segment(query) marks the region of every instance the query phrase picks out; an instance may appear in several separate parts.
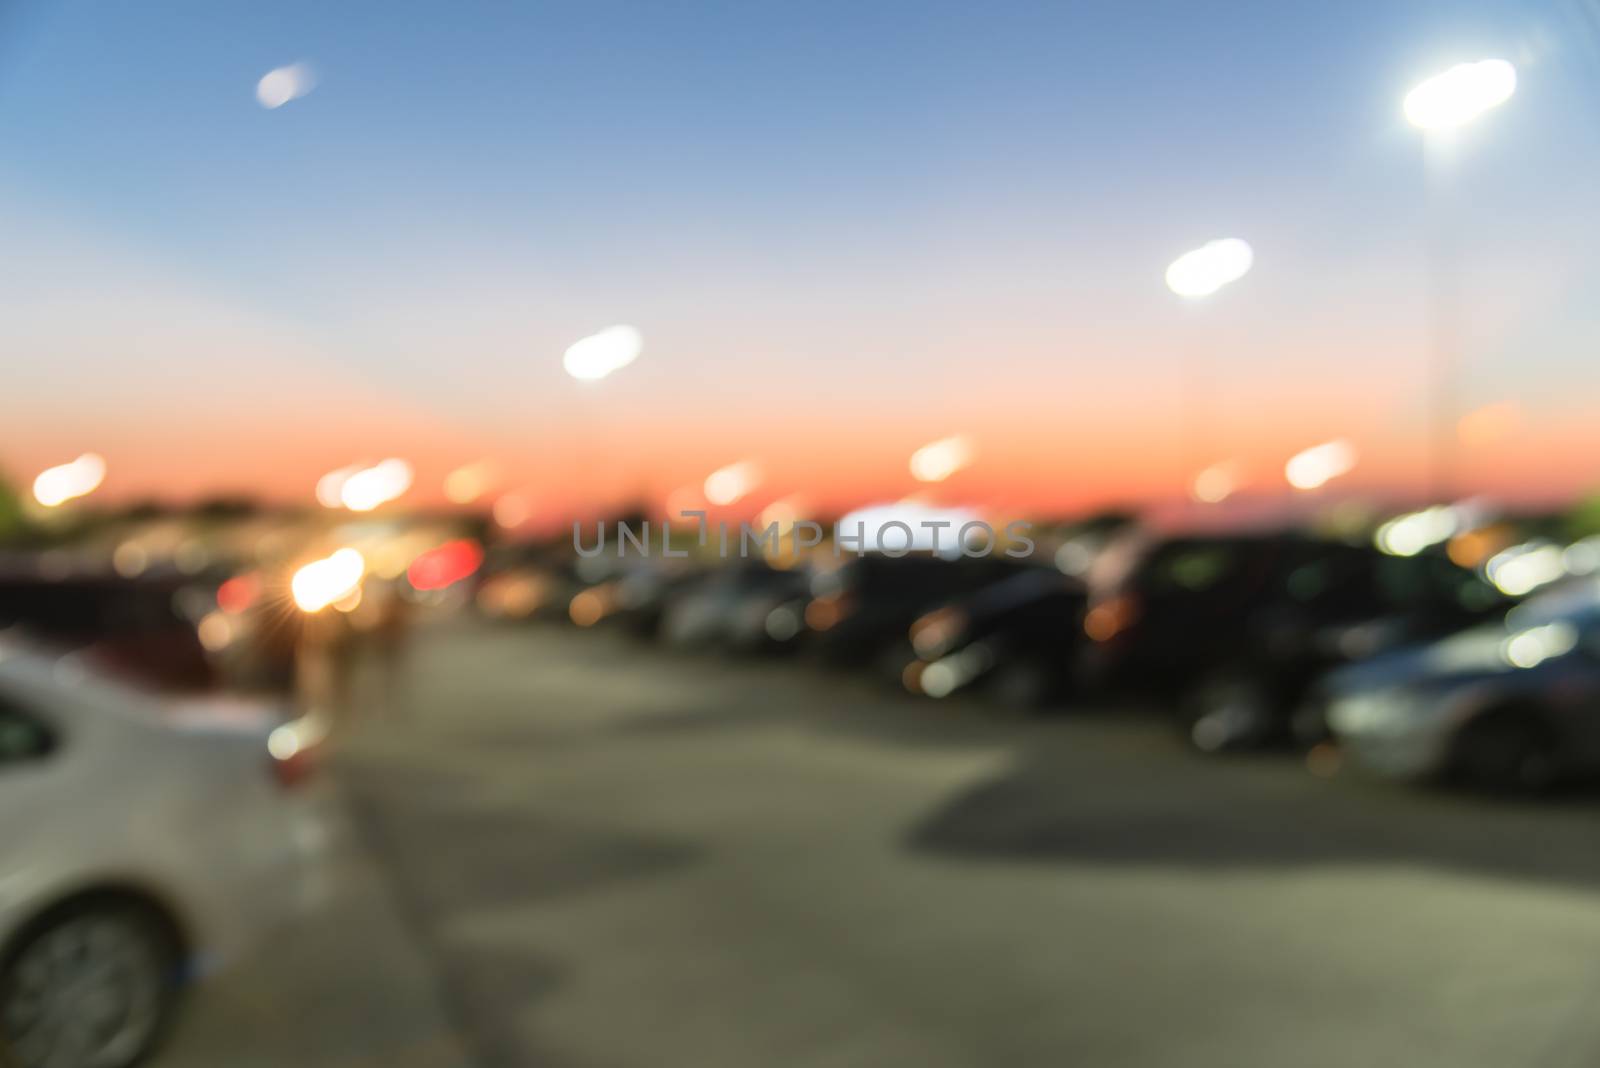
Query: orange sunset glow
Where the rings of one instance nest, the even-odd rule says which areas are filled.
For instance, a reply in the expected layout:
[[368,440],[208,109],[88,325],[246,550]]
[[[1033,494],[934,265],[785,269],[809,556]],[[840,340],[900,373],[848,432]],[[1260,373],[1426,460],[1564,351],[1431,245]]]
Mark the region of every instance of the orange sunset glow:
[[1600,0],[766,0],[267,0],[0,0],[0,1068],[1121,1068],[1494,1068],[1599,1066],[1600,850]]
[[[1395,506],[1428,499],[1447,468],[1450,493],[1542,506],[1582,497],[1599,484],[1586,394],[1596,386],[1581,229],[1580,145],[1547,136],[1564,83],[1536,61],[1463,132],[1419,131],[1384,87],[1409,73],[1397,65],[1318,122],[1319,156],[1299,162],[1247,135],[1226,150],[1223,120],[1180,133],[1140,98],[1110,106],[1075,139],[1044,140],[1034,156],[956,166],[963,144],[1037,134],[1028,111],[945,138],[903,129],[878,170],[925,160],[897,179],[870,173],[830,212],[790,177],[758,181],[658,155],[649,208],[581,185],[587,163],[568,158],[531,200],[509,192],[526,162],[486,162],[512,144],[470,123],[454,135],[484,160],[480,174],[413,176],[391,164],[412,149],[370,115],[389,69],[340,78],[316,66],[276,68],[253,102],[175,80],[162,107],[220,138],[218,152],[172,167],[171,148],[148,142],[127,187],[54,182],[42,148],[23,152],[2,173],[11,258],[0,339],[19,373],[1,401],[10,429],[0,466],[14,485],[91,448],[108,461],[95,506],[233,496],[304,507],[328,470],[400,456],[416,473],[400,506],[481,509],[510,493],[548,523],[639,503],[658,509],[723,466],[753,458],[764,477],[729,510],[745,515],[795,493],[825,513],[910,494],[1022,514],[1071,514],[1104,507],[1181,511],[1199,472],[1225,464],[1230,484],[1215,513],[1279,501],[1286,510],[1355,495]],[[1282,467],[1296,452],[1333,438],[1351,441],[1360,461],[1309,502],[1287,492]],[[972,462],[935,486],[918,485],[906,467],[917,448],[958,434],[973,444]],[[789,134],[845,160],[851,136],[825,108],[796,118]],[[495,479],[466,503],[444,493],[449,472],[478,460],[492,463]],[[12,89],[77,127],[36,70]],[[632,331],[626,354],[571,356],[610,330]],[[1212,279],[1200,253],[1231,241],[1247,256]],[[1268,131],[1274,120],[1260,107],[1226,116],[1230,129]],[[1331,87],[1265,82],[1312,108]],[[164,229],[149,220],[186,195],[193,217]],[[13,117],[8,141],[27,146],[35,130]],[[385,193],[365,199],[352,191],[381,172]],[[528,131],[529,144],[558,149],[562,134]],[[581,234],[556,222],[573,211],[588,225]],[[450,89],[471,115],[470,80]],[[127,103],[135,125],[153,105]],[[703,152],[730,150],[709,132]],[[279,193],[264,167],[298,191]]]

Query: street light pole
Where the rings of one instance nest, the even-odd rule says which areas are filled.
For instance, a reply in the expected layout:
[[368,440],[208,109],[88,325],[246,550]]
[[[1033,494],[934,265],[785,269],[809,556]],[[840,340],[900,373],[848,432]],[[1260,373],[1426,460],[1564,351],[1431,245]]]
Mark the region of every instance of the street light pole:
[[1510,98],[1516,87],[1516,69],[1506,60],[1488,59],[1473,63],[1461,63],[1421,83],[1404,97],[1403,108],[1409,122],[1424,132],[1424,153],[1430,196],[1427,229],[1429,288],[1429,479],[1434,499],[1447,501],[1455,491],[1457,425],[1456,364],[1459,341],[1459,270],[1449,186],[1455,131]]
[[[597,383],[634,362],[643,348],[642,334],[633,326],[618,324],[581,339],[567,348],[563,356],[563,367],[567,374],[580,383],[580,393],[585,392],[584,387]],[[590,460],[589,478],[598,488],[596,509],[603,512],[610,453],[605,437],[605,423],[601,416],[603,407],[595,402],[592,407],[586,407],[580,418],[579,436],[591,436],[594,441],[594,453]]]
[[[1460,279],[1456,237],[1450,222],[1455,216],[1450,204],[1449,172],[1436,151],[1429,151],[1429,180],[1433,191],[1427,224],[1428,299],[1429,483],[1434,501],[1449,501],[1456,491],[1457,413],[1458,409],[1456,364],[1460,338]],[[1429,149],[1449,148],[1435,143]]]
[[[1191,303],[1203,300],[1246,274],[1253,264],[1253,252],[1249,244],[1237,237],[1212,241],[1179,257],[1168,267],[1165,278],[1168,289]],[[1208,461],[1201,452],[1204,446],[1203,409],[1208,394],[1201,357],[1192,338],[1187,340],[1180,376],[1182,416],[1182,462],[1185,467],[1185,498],[1194,499],[1193,482]]]

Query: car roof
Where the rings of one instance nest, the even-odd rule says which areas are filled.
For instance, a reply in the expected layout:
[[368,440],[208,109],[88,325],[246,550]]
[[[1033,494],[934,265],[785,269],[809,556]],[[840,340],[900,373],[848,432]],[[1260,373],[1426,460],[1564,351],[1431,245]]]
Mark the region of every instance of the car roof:
[[0,634],[0,688],[44,705],[40,710],[52,716],[72,715],[84,707],[132,710],[148,705],[150,698],[142,692],[96,670],[79,655],[34,644],[8,634]]

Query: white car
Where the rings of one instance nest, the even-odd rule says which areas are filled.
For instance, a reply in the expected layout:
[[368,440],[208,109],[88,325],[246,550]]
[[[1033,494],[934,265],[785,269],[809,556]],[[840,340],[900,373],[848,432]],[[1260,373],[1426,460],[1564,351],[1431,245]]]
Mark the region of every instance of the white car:
[[287,723],[262,706],[236,701],[178,702],[147,696],[85,671],[72,657],[56,658],[0,644],[0,1065],[18,1068],[118,1068],[137,1062],[161,1040],[183,985],[205,974],[310,903],[316,891],[326,835],[321,794],[306,778],[313,734],[305,720]]

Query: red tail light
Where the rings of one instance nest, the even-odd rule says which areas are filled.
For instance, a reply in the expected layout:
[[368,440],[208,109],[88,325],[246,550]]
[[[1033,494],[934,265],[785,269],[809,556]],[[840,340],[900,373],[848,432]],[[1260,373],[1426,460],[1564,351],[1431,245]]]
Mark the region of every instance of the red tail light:
[[226,613],[235,614],[244,612],[254,604],[260,592],[260,579],[255,573],[244,573],[232,577],[223,582],[217,590],[216,597],[219,608]]

